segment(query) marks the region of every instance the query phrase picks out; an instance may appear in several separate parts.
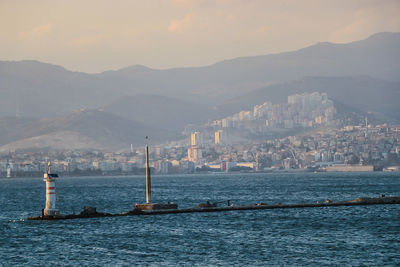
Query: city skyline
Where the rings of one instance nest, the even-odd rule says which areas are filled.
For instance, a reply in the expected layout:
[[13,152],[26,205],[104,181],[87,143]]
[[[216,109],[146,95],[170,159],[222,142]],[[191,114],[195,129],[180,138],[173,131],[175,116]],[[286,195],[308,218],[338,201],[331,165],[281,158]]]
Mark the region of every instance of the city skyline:
[[[263,141],[251,141],[231,144],[213,143],[203,139],[200,132],[194,132],[188,137],[186,142],[150,146],[150,166],[156,174],[176,174],[222,172],[279,172],[352,171],[360,172],[385,171],[398,171],[400,160],[400,144],[399,140],[400,126],[376,125],[350,125],[339,129],[321,129],[317,131],[279,138],[267,139]],[[119,175],[142,174],[145,166],[145,152],[144,147],[137,147],[130,151],[110,152],[98,150],[55,150],[44,152],[11,151],[7,154],[0,154],[0,177],[35,176],[46,170],[48,161],[51,160],[54,170],[65,175]]]
[[[156,174],[166,174],[214,172],[229,172],[244,171],[248,172],[361,171],[397,171],[398,167],[392,165],[400,163],[400,147],[399,138],[400,126],[383,124],[379,125],[370,124],[367,117],[358,123],[349,124],[347,120],[338,119],[334,104],[327,93],[312,92],[287,96],[287,103],[278,104],[269,102],[254,106],[252,110],[245,110],[228,117],[195,127],[183,139],[160,144],[150,143],[151,166]],[[144,167],[144,147],[130,145],[118,151],[110,151],[98,148],[84,149],[62,149],[53,147],[49,150],[37,148],[13,150],[0,154],[0,176],[34,175],[45,169],[47,160],[51,160],[57,172],[67,175],[125,175],[141,173]],[[270,136],[273,131],[278,136]]]

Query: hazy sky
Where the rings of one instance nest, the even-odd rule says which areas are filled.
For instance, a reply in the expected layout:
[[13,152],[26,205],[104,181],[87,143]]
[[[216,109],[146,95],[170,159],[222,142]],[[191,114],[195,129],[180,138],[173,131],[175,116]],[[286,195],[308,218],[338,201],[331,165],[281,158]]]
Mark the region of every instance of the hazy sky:
[[15,60],[32,59],[60,65],[74,71],[97,72],[138,64],[161,69],[176,67],[208,65],[226,59],[242,56],[261,55],[298,49],[320,41],[339,42],[348,42],[365,38],[372,34],[382,31],[400,31],[400,0],[295,0],[291,1],[279,0],[135,0],[77,0],[34,0],[0,0],[0,60]]

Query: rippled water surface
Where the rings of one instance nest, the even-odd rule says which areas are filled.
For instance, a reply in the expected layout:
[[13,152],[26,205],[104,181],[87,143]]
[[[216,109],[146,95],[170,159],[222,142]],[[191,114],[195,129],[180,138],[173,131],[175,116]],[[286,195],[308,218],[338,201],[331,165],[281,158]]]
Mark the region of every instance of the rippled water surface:
[[[146,265],[161,266],[165,265],[180,266],[256,266],[277,265],[400,266],[400,205],[311,208],[275,210],[239,211],[212,213],[176,214],[138,217],[134,216],[110,218],[80,219],[61,221],[26,221],[27,216],[38,216],[44,205],[45,183],[39,178],[0,179],[0,266],[129,266]],[[164,176],[153,177],[153,202],[174,201],[182,208],[194,206],[208,199],[214,201],[230,199],[233,204],[321,202],[327,199],[334,201],[354,199],[359,196],[400,195],[400,173],[338,174],[308,174],[260,174]],[[144,202],[144,177],[120,177],[58,178],[57,183],[58,200],[57,205],[64,214],[79,213],[82,206],[95,206],[100,211],[115,213],[131,210],[133,204]]]

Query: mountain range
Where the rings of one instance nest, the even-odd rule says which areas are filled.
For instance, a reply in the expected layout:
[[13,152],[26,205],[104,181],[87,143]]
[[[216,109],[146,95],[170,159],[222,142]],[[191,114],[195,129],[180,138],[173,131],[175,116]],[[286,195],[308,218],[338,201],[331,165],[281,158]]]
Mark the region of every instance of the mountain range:
[[[33,61],[0,61],[0,118],[0,145],[5,145],[21,141],[52,133],[63,132],[63,136],[75,134],[74,139],[87,140],[87,146],[120,147],[140,140],[150,132],[154,135],[154,140],[164,141],[173,136],[178,136],[186,124],[201,124],[209,120],[220,118],[261,103],[268,101],[275,103],[286,102],[287,96],[294,93],[313,92],[327,92],[329,96],[343,112],[350,109],[375,115],[384,120],[399,121],[400,79],[400,33],[378,33],[366,39],[346,44],[320,43],[295,51],[262,56],[244,57],[223,61],[209,66],[160,70],[151,69],[144,66],[136,65],[121,69],[95,74],[68,71],[64,67]],[[95,118],[88,114],[88,110],[96,114]],[[15,115],[21,116],[16,120]]]
[[47,148],[58,149],[89,149],[94,148],[112,151],[123,149],[129,149],[130,144],[139,145],[145,143],[145,136],[151,133],[151,141],[157,143],[170,139],[174,137],[169,131],[162,130],[137,122],[131,120],[127,120],[115,115],[98,110],[81,110],[65,116],[57,118],[46,118],[42,119],[34,118],[13,118],[8,117],[0,119],[0,127],[1,131],[0,140],[0,152],[7,152],[11,150],[30,148],[37,149],[43,149]]

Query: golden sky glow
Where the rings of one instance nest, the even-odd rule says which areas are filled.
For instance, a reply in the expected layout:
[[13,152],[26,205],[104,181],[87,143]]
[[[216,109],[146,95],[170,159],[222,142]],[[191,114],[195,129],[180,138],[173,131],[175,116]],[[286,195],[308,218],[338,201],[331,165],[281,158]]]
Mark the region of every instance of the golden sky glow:
[[165,68],[208,65],[226,59],[242,56],[261,55],[298,49],[319,42],[348,42],[365,38],[374,33],[384,31],[400,31],[400,0],[334,0],[295,0],[291,1],[279,0],[145,0],[87,0],[83,1],[65,0],[0,0],[0,60],[18,60],[31,59],[61,65],[73,71],[96,72],[138,64],[154,68]]

